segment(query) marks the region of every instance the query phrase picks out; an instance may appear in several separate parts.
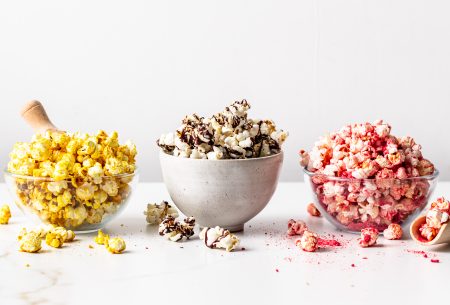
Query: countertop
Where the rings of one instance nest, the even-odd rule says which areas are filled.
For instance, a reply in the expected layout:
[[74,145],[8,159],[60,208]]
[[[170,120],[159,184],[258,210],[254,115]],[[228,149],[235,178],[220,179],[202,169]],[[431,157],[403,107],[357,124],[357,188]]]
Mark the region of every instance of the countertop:
[[[297,304],[307,302],[337,304],[377,304],[399,300],[406,304],[434,304],[445,302],[450,268],[450,246],[446,245],[426,248],[416,244],[409,238],[408,232],[402,241],[389,241],[380,237],[378,245],[372,248],[360,248],[357,244],[358,235],[337,231],[323,218],[307,216],[305,207],[310,198],[309,189],[302,183],[281,183],[267,208],[245,226],[244,232],[238,233],[243,250],[230,253],[205,247],[197,236],[186,242],[176,243],[159,236],[156,227],[147,225],[143,213],[147,203],[160,201],[169,198],[163,183],[140,183],[125,212],[107,225],[105,231],[111,235],[124,237],[128,249],[121,255],[110,254],[105,248],[94,243],[92,234],[77,235],[76,241],[66,245],[61,249],[51,249],[45,245],[39,254],[19,253],[16,237],[21,227],[30,225],[13,203],[4,184],[0,184],[0,203],[8,203],[12,209],[13,216],[9,225],[0,225],[0,305],[28,304],[116,304],[135,303],[150,304],[161,303],[230,304]],[[295,247],[293,238],[285,236],[287,222],[290,218],[303,219],[316,232],[324,236],[334,235],[344,246],[323,249],[315,253],[306,253]],[[450,182],[440,182],[433,196],[450,196]],[[431,263],[431,258],[439,259],[439,263]],[[423,249],[427,254],[427,258],[422,254]]]

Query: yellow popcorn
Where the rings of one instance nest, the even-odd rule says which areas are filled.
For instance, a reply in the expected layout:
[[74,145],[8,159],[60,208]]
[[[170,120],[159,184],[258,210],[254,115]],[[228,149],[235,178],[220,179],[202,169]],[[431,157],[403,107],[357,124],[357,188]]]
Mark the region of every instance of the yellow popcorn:
[[29,232],[22,236],[19,241],[19,245],[20,251],[24,252],[33,253],[40,251],[41,247],[42,240],[40,236],[37,233],[33,232]]
[[61,248],[64,242],[64,238],[63,235],[58,232],[54,231],[48,232],[45,239],[47,244],[48,245],[55,248]]
[[45,178],[32,180],[16,176],[11,176],[16,187],[15,192],[19,203],[25,208],[38,215],[44,222],[67,228],[76,228],[81,226],[101,223],[109,215],[115,212],[131,193],[130,183],[136,168],[136,147],[130,141],[120,146],[117,132],[113,132],[109,135],[103,130],[94,135],[90,135],[82,133],[69,133],[58,131],[48,131],[43,134],[36,134],[29,143],[16,143],[10,154],[10,160],[7,167],[9,173],[21,175]]
[[66,230],[65,228],[61,227],[55,227],[50,230],[50,234],[51,233],[60,235],[63,239],[63,242],[70,242],[74,240],[75,238],[75,233],[71,230]]
[[11,219],[11,214],[9,206],[5,204],[0,209],[0,224],[8,224],[9,222],[10,217]]
[[94,240],[97,244],[101,245],[105,245],[107,244],[109,239],[109,235],[104,233],[103,232],[102,230],[98,230],[98,233],[97,238],[96,236]]
[[109,239],[105,245],[108,251],[114,254],[119,254],[123,252],[126,248],[126,246],[125,242],[122,238],[118,237],[113,238]]

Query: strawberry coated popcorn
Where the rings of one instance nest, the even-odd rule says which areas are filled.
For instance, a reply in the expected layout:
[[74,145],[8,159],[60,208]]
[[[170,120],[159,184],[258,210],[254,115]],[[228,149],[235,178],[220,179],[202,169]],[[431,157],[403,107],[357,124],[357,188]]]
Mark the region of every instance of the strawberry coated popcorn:
[[80,226],[84,225],[88,226],[98,224],[118,210],[129,195],[131,191],[130,183],[136,170],[135,159],[137,153],[135,145],[130,142],[120,146],[117,131],[110,134],[100,131],[94,135],[79,133],[69,133],[57,131],[48,131],[42,134],[36,134],[29,143],[16,143],[10,155],[7,171],[12,174],[6,179],[14,189],[17,200],[21,208],[26,209],[37,215],[45,222],[68,228],[76,228],[80,231]]
[[361,230],[361,238],[359,241],[359,245],[362,247],[369,247],[375,245],[379,235],[378,229],[369,227],[370,228],[365,228]]
[[304,232],[308,230],[308,228],[305,222],[301,220],[297,220],[291,219],[288,222],[288,227],[287,234],[288,236],[303,235]]
[[419,227],[419,232],[422,237],[428,241],[430,241],[434,239],[438,233],[441,226],[449,221],[450,209],[450,202],[443,197],[442,197],[431,203],[430,209],[428,211],[426,215],[426,222]]
[[403,232],[403,231],[400,225],[395,223],[393,223],[389,225],[388,228],[383,231],[383,235],[386,239],[393,240],[398,240],[402,238]]
[[340,130],[323,137],[316,143],[310,152],[300,151],[300,162],[306,171],[306,179],[310,182],[314,192],[314,198],[318,207],[323,211],[327,212],[326,216],[339,227],[354,231],[358,231],[367,227],[373,227],[383,231],[392,223],[401,223],[409,216],[425,206],[433,188],[434,182],[437,174],[432,163],[422,156],[421,146],[410,137],[397,137],[391,134],[391,126],[381,120],[372,123],[354,124],[345,126]]
[[315,252],[318,248],[318,238],[317,234],[314,233],[309,231],[305,231],[301,237],[300,239],[296,240],[295,244],[304,251],[309,252]]

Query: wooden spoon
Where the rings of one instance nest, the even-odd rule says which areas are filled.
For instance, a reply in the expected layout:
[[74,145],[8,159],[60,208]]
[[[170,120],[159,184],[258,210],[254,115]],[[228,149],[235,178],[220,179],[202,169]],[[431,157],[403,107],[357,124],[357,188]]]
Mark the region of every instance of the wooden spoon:
[[448,222],[443,224],[440,229],[438,233],[434,239],[430,241],[428,241],[421,236],[419,230],[420,226],[426,222],[426,216],[420,216],[411,223],[410,230],[410,234],[413,240],[417,242],[422,245],[428,246],[440,244],[445,243],[450,243],[450,226]]
[[36,100],[32,100],[25,105],[22,109],[20,113],[23,118],[33,129],[37,133],[44,133],[49,130],[57,131],[58,129],[50,120],[43,106],[40,102]]

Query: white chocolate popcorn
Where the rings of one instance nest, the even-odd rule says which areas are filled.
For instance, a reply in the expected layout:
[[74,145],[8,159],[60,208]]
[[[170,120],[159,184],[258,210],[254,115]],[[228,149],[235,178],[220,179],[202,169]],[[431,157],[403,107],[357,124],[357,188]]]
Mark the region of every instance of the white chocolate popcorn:
[[247,117],[247,111],[251,108],[246,100],[234,102],[231,106],[226,107],[224,111],[215,115],[210,118],[204,118],[195,114],[185,117],[176,133],[171,133],[161,136],[157,141],[158,146],[165,152],[174,156],[186,158],[219,160],[222,159],[235,159],[254,158],[267,156],[279,153],[281,150],[281,146],[289,134],[281,130],[277,130],[273,121],[269,120],[261,120],[251,119]]
[[228,252],[232,251],[238,247],[240,242],[238,238],[228,230],[216,226],[215,228],[204,227],[200,233],[199,238],[203,240],[205,245],[210,248],[223,248]]
[[195,219],[192,217],[185,218],[183,222],[178,222],[173,216],[167,215],[159,225],[159,235],[164,236],[170,240],[176,242],[188,239],[194,235]]
[[166,216],[172,216],[173,218],[177,218],[178,216],[178,211],[173,207],[166,201],[163,201],[159,204],[149,204],[147,205],[147,209],[148,210],[144,211],[144,215],[146,215],[146,219],[148,223],[153,225],[156,224],[160,224]]

